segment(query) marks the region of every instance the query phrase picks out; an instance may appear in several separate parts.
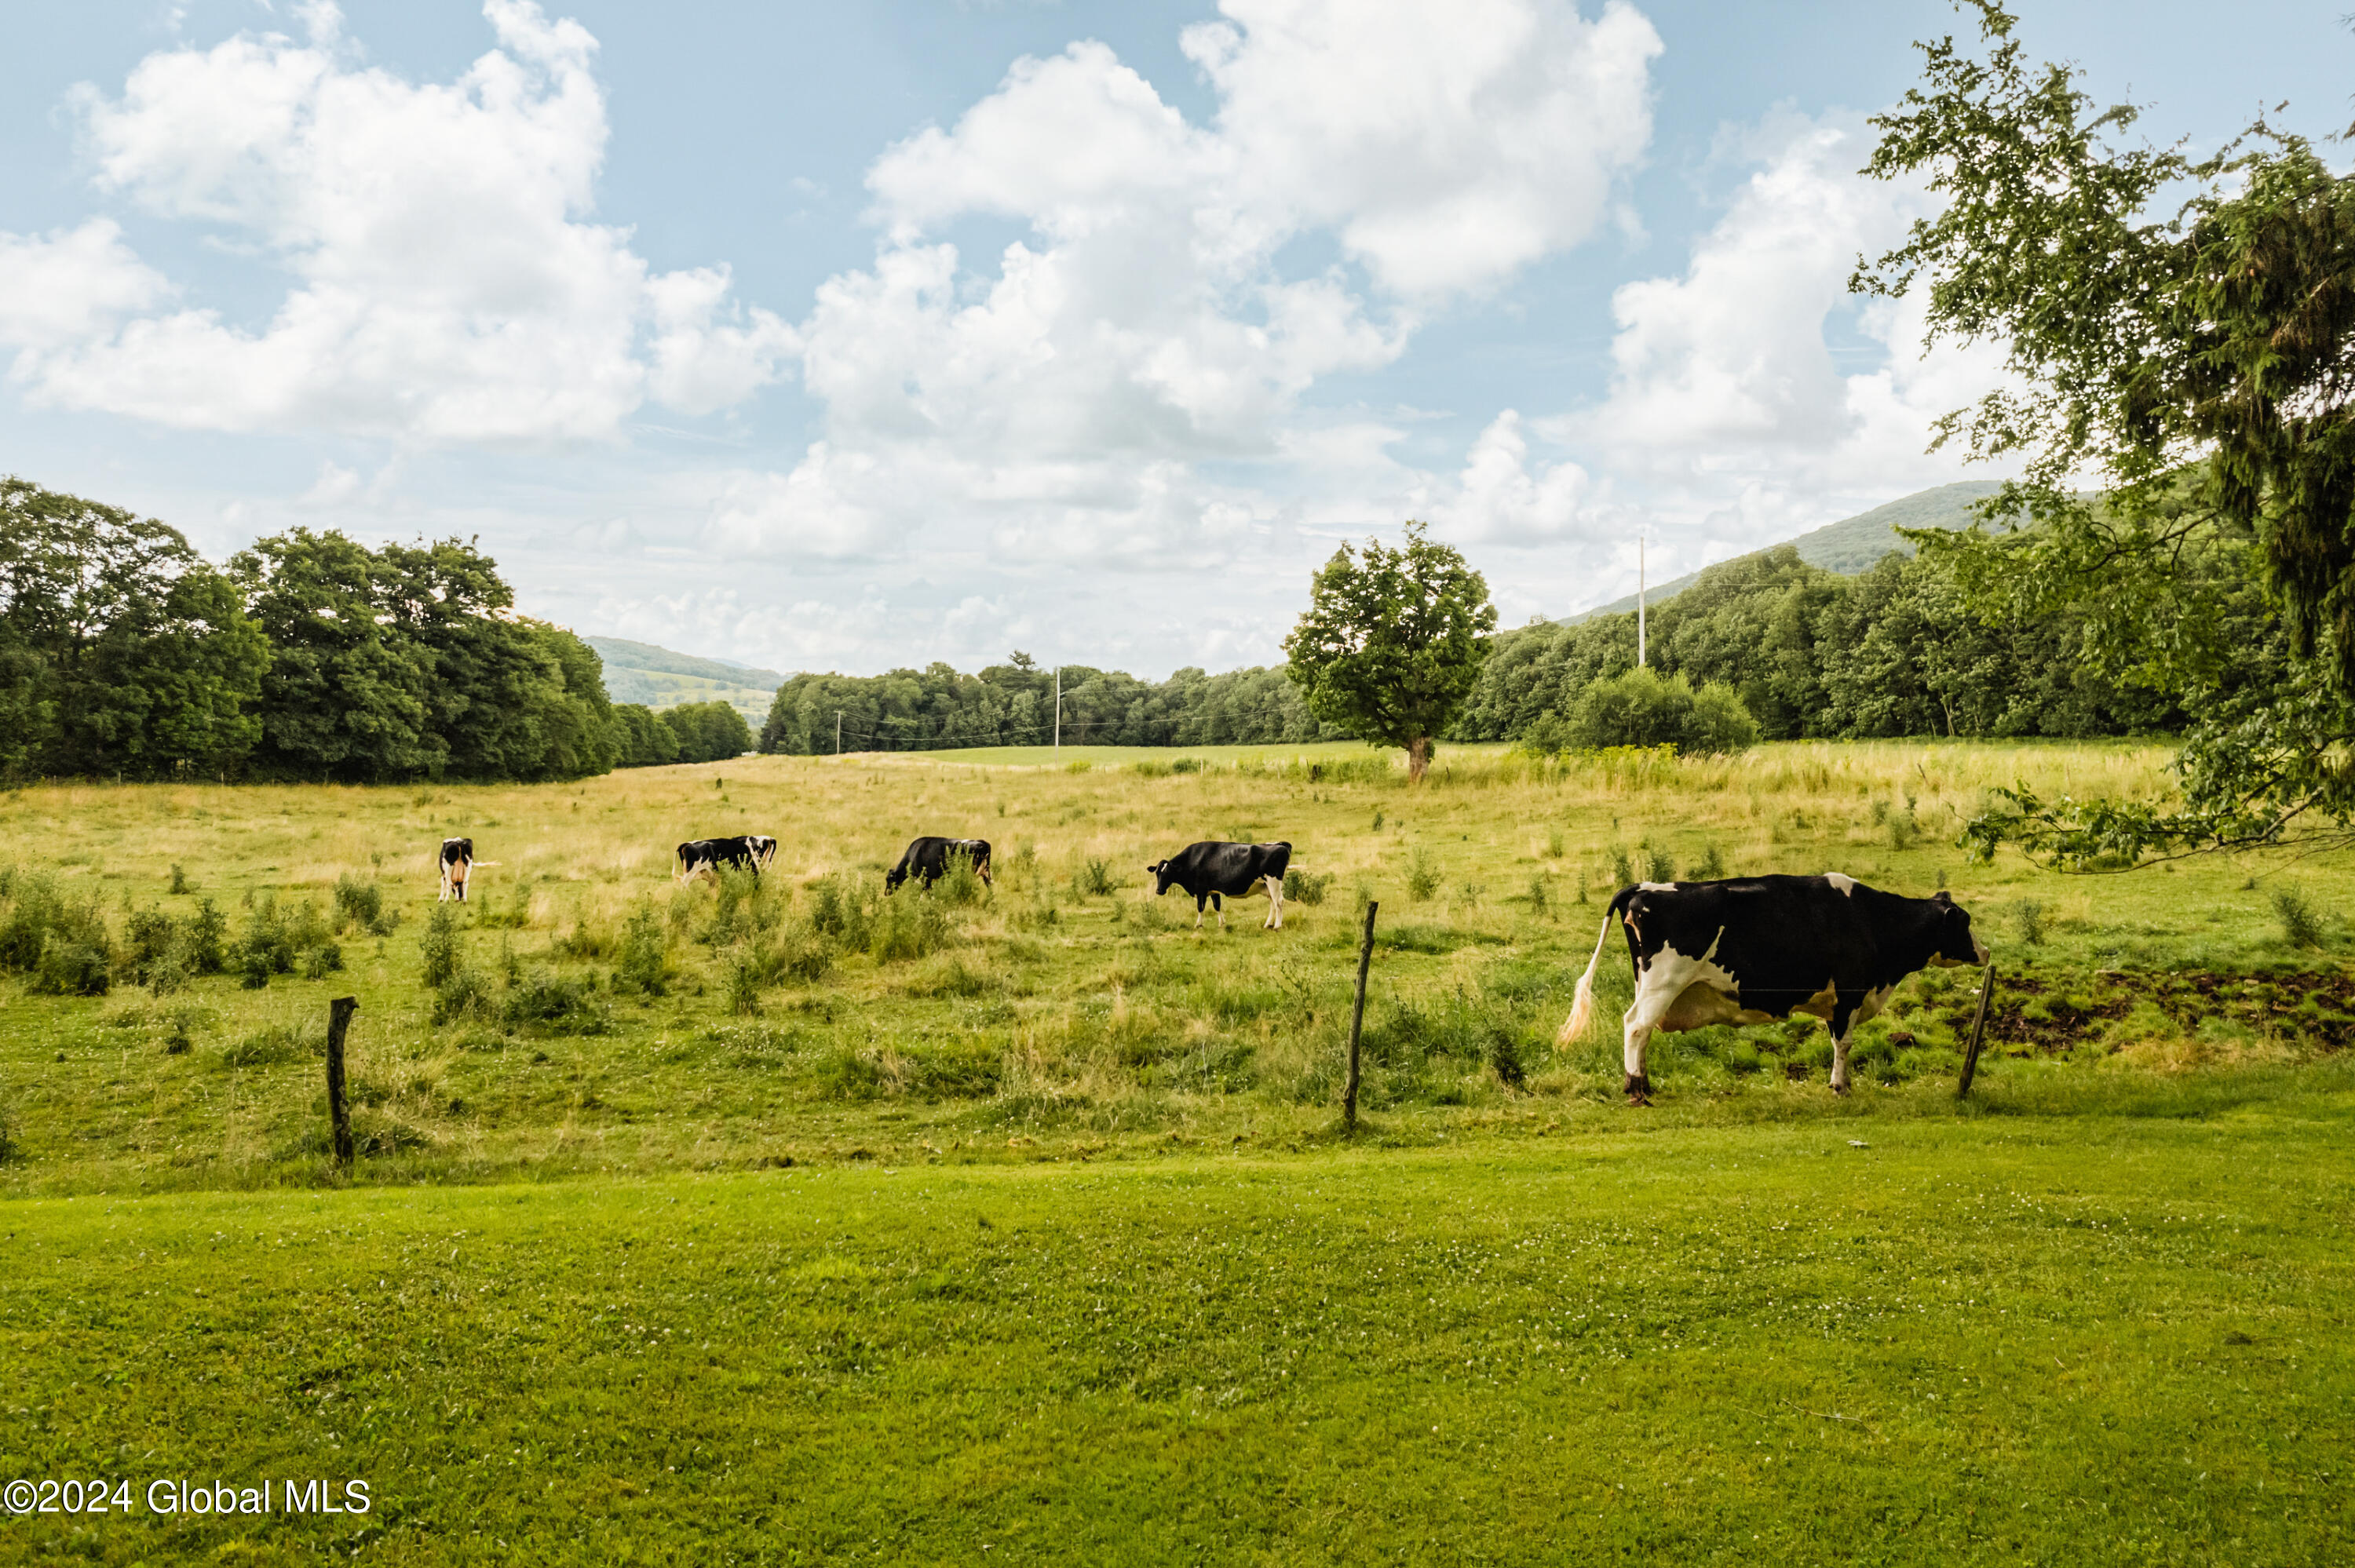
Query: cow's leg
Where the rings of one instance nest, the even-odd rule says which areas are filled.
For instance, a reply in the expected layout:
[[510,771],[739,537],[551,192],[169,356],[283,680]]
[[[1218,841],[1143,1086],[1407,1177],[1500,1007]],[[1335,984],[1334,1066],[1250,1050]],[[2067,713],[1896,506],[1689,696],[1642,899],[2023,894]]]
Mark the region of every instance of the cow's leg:
[[1856,1000],[1841,995],[1836,999],[1832,1016],[1826,1022],[1834,1040],[1834,1060],[1830,1076],[1830,1086],[1835,1093],[1843,1096],[1850,1092],[1849,1054],[1853,1029],[1862,1019]]
[[1630,1106],[1649,1106],[1651,1088],[1646,1069],[1646,1052],[1651,1035],[1662,1023],[1688,984],[1694,979],[1689,965],[1668,954],[1661,954],[1638,974],[1635,997],[1623,1017],[1623,1065],[1625,1075],[1624,1089]]
[[439,895],[436,902],[447,901],[451,895],[451,886],[448,867],[444,864],[442,873]]
[[1282,929],[1282,879],[1273,875],[1265,877],[1270,901],[1269,917],[1263,923],[1263,928]]
[[454,878],[455,896],[457,901],[463,903],[467,902],[467,877],[461,875]]
[[1214,890],[1209,895],[1212,907],[1217,915],[1219,927],[1222,932],[1225,928],[1222,896]]
[[1201,927],[1203,921],[1205,906],[1209,898],[1209,895],[1197,895],[1197,920],[1195,928],[1198,932]]

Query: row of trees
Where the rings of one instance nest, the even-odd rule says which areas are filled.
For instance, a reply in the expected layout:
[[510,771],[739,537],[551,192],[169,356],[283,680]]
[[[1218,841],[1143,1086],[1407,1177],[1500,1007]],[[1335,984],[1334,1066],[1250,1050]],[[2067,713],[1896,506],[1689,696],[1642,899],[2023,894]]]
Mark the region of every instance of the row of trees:
[[569,630],[513,614],[513,593],[487,555],[458,539],[371,549],[336,532],[299,529],[258,541],[218,568],[205,561],[176,530],[121,510],[0,478],[0,774],[21,776],[208,777],[379,782],[422,779],[527,781],[582,777],[630,763],[712,759],[751,747],[743,719],[719,703],[662,715],[609,703],[597,654]]
[[[2088,656],[2084,617],[2064,609],[2047,615],[2012,617],[1975,611],[1944,558],[1889,556],[1861,576],[1843,577],[1806,564],[1787,545],[1714,567],[1649,617],[1647,663],[1664,676],[1682,676],[1693,687],[1729,686],[1766,739],[1938,735],[1982,737],[2085,736],[2174,730],[2185,721],[2178,700],[2108,673]],[[1557,736],[1590,688],[1636,667],[1636,618],[1624,615],[1529,627],[1498,637],[1450,736],[1469,741]]]
[[[805,756],[844,751],[916,750],[1049,744],[1056,735],[1056,674],[1018,651],[1007,662],[964,675],[943,662],[868,677],[797,674],[778,689],[760,736],[760,750]],[[1124,673],[1068,665],[1061,670],[1061,739],[1072,745],[1179,746],[1283,743],[1350,737],[1353,732],[1318,720],[1283,668],[1252,668],[1212,676],[1189,666],[1156,683]]]

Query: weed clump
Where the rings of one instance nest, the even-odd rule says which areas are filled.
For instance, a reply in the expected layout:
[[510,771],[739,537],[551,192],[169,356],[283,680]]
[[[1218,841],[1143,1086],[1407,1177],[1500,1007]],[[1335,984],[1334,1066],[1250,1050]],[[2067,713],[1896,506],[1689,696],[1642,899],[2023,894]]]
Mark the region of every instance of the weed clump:
[[611,1017],[599,1002],[591,983],[587,980],[557,976],[542,972],[509,988],[500,1010],[502,1021],[511,1026],[534,1025],[559,1034],[586,1035],[608,1033],[612,1028]]
[[2040,902],[2023,900],[2014,904],[2009,910],[2015,930],[2024,945],[2041,946],[2045,938],[2044,907]]
[[2308,949],[2320,948],[2324,937],[2323,918],[2310,903],[2293,889],[2283,887],[2274,893],[2272,901],[2276,918],[2285,939],[2292,947]]
[[1419,847],[1411,854],[1408,869],[1408,890],[1411,900],[1419,903],[1428,901],[1436,892],[1440,884],[1440,874],[1436,865],[1424,849]]
[[439,991],[463,968],[463,956],[458,922],[452,904],[437,903],[421,943],[422,964],[421,980],[427,988]]
[[1109,864],[1102,859],[1091,858],[1073,874],[1074,895],[1081,898],[1108,896],[1114,893],[1116,885]]
[[374,882],[363,882],[346,874],[339,876],[334,891],[334,904],[338,926],[356,924],[370,935],[379,937],[390,936],[398,922],[397,913],[387,910],[381,884]]
[[641,900],[626,923],[613,978],[613,990],[654,996],[666,994],[671,972],[668,933],[665,921],[655,912],[650,901]]
[[1294,868],[1287,871],[1284,882],[1284,898],[1309,906],[1321,906],[1333,879],[1332,874],[1319,874]]

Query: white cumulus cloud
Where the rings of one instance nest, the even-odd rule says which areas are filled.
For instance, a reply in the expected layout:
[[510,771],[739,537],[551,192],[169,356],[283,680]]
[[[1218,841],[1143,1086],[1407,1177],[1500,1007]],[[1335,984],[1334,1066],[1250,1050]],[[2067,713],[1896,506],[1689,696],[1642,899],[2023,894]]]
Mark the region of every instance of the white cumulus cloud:
[[[723,501],[714,528],[772,549],[824,554],[847,536],[887,546],[935,524],[986,539],[1003,560],[1217,566],[1264,536],[1275,504],[1236,474],[1298,448],[1307,397],[1327,377],[1390,366],[1446,296],[1487,288],[1593,232],[1649,136],[1649,64],[1661,47],[1648,22],[1615,2],[1591,21],[1560,0],[1329,4],[1323,0],[1225,0],[1223,20],[1189,29],[1181,41],[1219,97],[1210,122],[1193,123],[1102,43],[1082,40],[1050,59],[1026,58],[950,126],[927,128],[885,151],[867,178],[881,238],[874,265],[832,278],[800,328],[805,387],[825,402],[825,436],[758,509]],[[956,226],[979,217],[1020,223],[1025,236],[977,265],[958,249]],[[1320,233],[1356,265],[1283,265],[1287,242]]]
[[77,101],[99,187],[159,217],[223,229],[289,275],[291,285],[268,321],[248,326],[205,307],[113,320],[156,300],[126,252],[109,259],[117,305],[70,334],[0,317],[0,334],[21,346],[16,373],[39,400],[187,428],[232,430],[328,430],[433,444],[611,438],[649,397],[694,414],[735,403],[777,376],[796,344],[784,322],[730,302],[724,269],[656,274],[630,248],[626,230],[589,221],[607,134],[603,97],[591,70],[597,43],[576,21],[549,19],[530,0],[485,0],[497,44],[453,83],[417,83],[357,63],[342,42],[336,7],[317,0],[302,7],[309,36],[241,35],[209,48],[162,50],[141,60],[116,98],[85,88]]

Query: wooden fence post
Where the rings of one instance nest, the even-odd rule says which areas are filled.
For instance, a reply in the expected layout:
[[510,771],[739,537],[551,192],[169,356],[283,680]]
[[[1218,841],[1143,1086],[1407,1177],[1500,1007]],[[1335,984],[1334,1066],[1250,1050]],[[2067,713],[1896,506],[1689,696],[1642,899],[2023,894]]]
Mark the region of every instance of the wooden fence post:
[[1985,972],[1957,1086],[1957,1099],[1966,1097],[1972,1083],[1980,1052],[1986,1022],[1989,1009],[1994,977],[1992,961]]
[[1354,1130],[1357,1124],[1357,1104],[1360,1080],[1360,1036],[1378,902],[1369,900],[1368,904],[1355,991],[1355,998],[1348,1039],[1348,1061],[1344,1106],[1346,1126]]
[[351,1018],[358,1005],[356,998],[348,996],[332,1000],[328,1033],[326,1067],[328,1104],[332,1125],[335,1158],[339,1165],[348,1169],[354,1161],[355,1153],[346,1087],[345,1054],[346,1038]]

